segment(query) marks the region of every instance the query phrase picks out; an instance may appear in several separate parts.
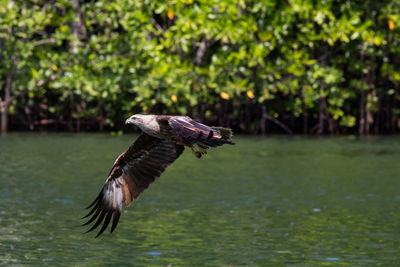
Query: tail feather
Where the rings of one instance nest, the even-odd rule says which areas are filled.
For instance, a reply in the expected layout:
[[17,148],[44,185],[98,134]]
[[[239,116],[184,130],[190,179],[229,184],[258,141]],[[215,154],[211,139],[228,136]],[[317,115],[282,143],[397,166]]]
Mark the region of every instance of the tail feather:
[[211,128],[217,131],[219,131],[223,139],[228,141],[232,142],[231,137],[232,139],[233,134],[232,130],[230,128],[218,127],[212,126]]

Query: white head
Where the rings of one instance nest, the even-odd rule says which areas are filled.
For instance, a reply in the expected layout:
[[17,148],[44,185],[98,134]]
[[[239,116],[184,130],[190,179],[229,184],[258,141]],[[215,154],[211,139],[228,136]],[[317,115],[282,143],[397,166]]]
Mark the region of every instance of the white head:
[[155,115],[149,115],[135,114],[127,119],[125,123],[128,124],[132,124],[140,128],[144,131],[146,131],[147,128],[154,123]]

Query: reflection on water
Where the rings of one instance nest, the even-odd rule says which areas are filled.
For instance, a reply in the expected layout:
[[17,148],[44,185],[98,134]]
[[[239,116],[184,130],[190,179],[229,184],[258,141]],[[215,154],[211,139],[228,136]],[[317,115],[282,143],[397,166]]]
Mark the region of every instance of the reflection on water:
[[94,240],[94,234],[82,234],[87,228],[78,227],[85,212],[82,208],[88,205],[98,193],[116,156],[129,145],[135,136],[112,137],[107,135],[12,134],[0,138],[0,264],[11,265],[31,264],[42,265],[106,265],[117,264],[150,266],[155,265],[203,265],[216,266],[295,264],[304,266],[315,265],[396,265],[400,259],[400,139],[395,137],[358,139],[352,138],[323,139],[294,137],[252,138],[236,137],[237,146],[227,146],[211,151],[206,157],[199,160],[187,152],[174,164],[129,209],[125,209],[118,228],[112,235],[107,233]]

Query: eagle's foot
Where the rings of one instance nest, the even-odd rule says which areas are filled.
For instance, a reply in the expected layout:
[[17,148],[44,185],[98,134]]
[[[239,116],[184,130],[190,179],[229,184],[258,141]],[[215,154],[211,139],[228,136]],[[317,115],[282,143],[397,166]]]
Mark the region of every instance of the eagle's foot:
[[198,158],[201,158],[202,154],[201,152],[195,150],[193,146],[191,146],[191,150],[194,155]]
[[198,151],[203,155],[207,154],[207,150],[206,149],[199,146],[198,147]]

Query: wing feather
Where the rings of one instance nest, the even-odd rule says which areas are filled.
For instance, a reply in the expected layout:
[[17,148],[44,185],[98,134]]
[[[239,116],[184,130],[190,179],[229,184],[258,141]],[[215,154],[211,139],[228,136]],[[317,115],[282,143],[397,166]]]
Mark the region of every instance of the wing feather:
[[184,149],[184,147],[168,140],[155,138],[143,133],[142,133],[136,141],[123,153],[116,160],[101,191],[97,197],[88,208],[92,208],[84,218],[92,216],[84,225],[88,225],[97,219],[95,223],[87,232],[94,230],[103,222],[102,226],[96,237],[100,236],[105,230],[112,219],[111,233],[115,230],[120,218],[123,202],[127,207],[135,199],[157,178],[164,172],[166,168],[176,160],[180,156]]

